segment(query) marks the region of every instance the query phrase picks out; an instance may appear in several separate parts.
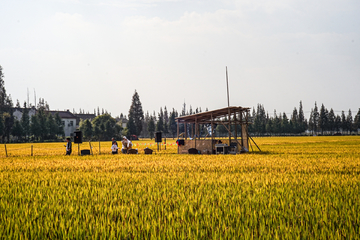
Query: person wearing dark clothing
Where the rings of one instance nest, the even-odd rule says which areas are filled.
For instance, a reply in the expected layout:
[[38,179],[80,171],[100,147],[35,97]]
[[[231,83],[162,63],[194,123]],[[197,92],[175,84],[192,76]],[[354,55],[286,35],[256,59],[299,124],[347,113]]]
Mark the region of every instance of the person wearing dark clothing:
[[68,138],[65,140],[67,141],[66,148],[66,155],[70,155],[72,151],[72,145],[71,140],[72,139]]

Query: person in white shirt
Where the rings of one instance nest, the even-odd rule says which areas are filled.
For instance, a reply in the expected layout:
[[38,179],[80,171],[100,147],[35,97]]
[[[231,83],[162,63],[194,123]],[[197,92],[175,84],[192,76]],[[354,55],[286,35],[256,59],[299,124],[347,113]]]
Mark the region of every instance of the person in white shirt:
[[116,142],[113,142],[112,147],[111,145],[112,154],[118,154],[118,147]]
[[121,150],[123,154],[124,152],[124,154],[128,153],[128,150],[132,148],[132,142],[129,140],[124,136],[122,142],[122,148]]

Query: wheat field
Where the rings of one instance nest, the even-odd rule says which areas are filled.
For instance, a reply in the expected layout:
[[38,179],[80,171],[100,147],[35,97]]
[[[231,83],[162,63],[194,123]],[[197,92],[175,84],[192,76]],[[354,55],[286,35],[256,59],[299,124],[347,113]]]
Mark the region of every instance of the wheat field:
[[[287,137],[253,138],[262,150],[238,155],[178,155],[174,139],[161,146],[161,151],[156,151],[151,155],[142,154],[145,147],[158,149],[151,140],[132,141],[139,151],[138,155],[110,155],[111,142],[91,143],[94,155],[82,156],[77,155],[78,146],[74,144],[72,156],[65,156],[64,143],[12,144],[0,145],[0,238],[6,239],[201,239],[358,239],[360,235],[360,136],[336,137]],[[80,149],[90,148],[89,143],[82,143]]]

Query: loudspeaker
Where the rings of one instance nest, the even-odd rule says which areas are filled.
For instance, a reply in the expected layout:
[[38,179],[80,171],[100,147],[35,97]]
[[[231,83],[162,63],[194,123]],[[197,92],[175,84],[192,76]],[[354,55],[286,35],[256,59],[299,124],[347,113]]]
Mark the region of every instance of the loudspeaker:
[[75,131],[74,134],[74,143],[80,143],[78,144],[82,143],[82,132],[80,131]]
[[82,156],[85,155],[90,155],[91,154],[89,149],[83,149],[85,150],[81,150],[81,154]]
[[155,135],[155,142],[162,142],[162,132],[156,132]]

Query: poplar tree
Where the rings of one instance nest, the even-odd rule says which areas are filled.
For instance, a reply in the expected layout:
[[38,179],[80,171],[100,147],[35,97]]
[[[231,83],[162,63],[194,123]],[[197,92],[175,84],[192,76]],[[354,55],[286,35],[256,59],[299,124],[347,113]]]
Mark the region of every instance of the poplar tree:
[[335,121],[336,117],[333,109],[331,108],[328,115],[328,130],[330,130],[331,134],[333,134],[335,127]]
[[142,130],[142,123],[144,119],[144,115],[140,98],[136,90],[133,96],[132,97],[132,103],[129,110],[129,122],[131,117],[135,127],[133,133],[134,134],[139,136]]
[[353,122],[352,113],[350,109],[349,108],[348,114],[346,118],[346,122],[347,128],[351,135],[353,128]]
[[174,108],[173,109],[170,115],[169,122],[169,127],[168,127],[173,138],[174,138],[175,134],[176,136],[177,130],[177,126],[175,118],[176,118],[176,114]]
[[299,132],[303,132],[305,131],[307,126],[306,125],[304,114],[303,110],[302,101],[300,101],[299,106],[298,116],[298,120]]
[[152,139],[154,135],[155,129],[155,124],[153,116],[150,116],[150,119],[148,125],[148,129],[147,129],[149,133],[150,137],[150,139]]
[[354,119],[354,128],[357,132],[360,127],[360,107]]
[[321,129],[321,133],[323,136],[324,130],[327,130],[327,124],[328,120],[327,111],[324,105],[325,104],[322,104],[320,109],[319,120],[319,128]]
[[30,134],[30,123],[29,108],[28,110],[27,105],[25,101],[23,107],[21,122],[21,125],[23,129],[23,133],[25,137],[25,141],[27,141],[28,137]]

